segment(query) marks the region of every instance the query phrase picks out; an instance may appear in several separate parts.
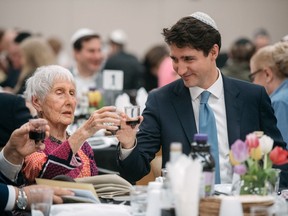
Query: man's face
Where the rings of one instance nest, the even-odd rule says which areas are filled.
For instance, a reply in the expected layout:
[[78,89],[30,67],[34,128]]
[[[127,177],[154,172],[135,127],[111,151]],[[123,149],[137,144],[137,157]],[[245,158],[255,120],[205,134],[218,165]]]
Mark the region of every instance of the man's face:
[[218,53],[218,46],[216,45],[212,48],[207,57],[204,55],[203,51],[199,51],[195,49],[188,47],[179,48],[175,45],[170,45],[170,55],[172,59],[173,64],[173,68],[182,79],[186,87],[192,87],[197,86],[206,89],[210,87],[216,80],[218,76],[218,72],[216,68],[216,64],[215,61],[217,57]]
[[82,43],[82,49],[79,51],[75,51],[75,58],[79,67],[80,68],[84,70],[88,71],[92,74],[98,71],[99,71],[103,61],[103,57],[101,41],[99,38],[93,38],[85,42],[84,40]]

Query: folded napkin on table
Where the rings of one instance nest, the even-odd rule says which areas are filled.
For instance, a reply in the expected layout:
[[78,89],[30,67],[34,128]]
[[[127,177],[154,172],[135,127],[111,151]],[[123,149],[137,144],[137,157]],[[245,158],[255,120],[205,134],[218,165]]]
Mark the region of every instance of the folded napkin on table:
[[54,216],[77,216],[81,215],[90,216],[96,216],[94,215],[101,216],[108,216],[106,215],[113,216],[131,216],[130,210],[130,206],[119,205],[105,204],[96,204],[98,205],[92,204],[78,204],[72,203],[74,204],[68,204],[54,205],[52,206],[50,214]]
[[131,104],[129,95],[126,93],[124,93],[118,96],[117,97],[115,101],[115,106],[122,111],[124,111],[124,107],[127,106],[132,106],[132,104]]
[[137,105],[141,106],[140,107],[140,113],[142,113],[145,108],[145,104],[148,96],[147,91],[146,92],[145,88],[141,87],[137,92],[136,101]]
[[171,182],[172,187],[172,191],[174,194],[175,200],[176,214],[183,216],[198,216],[199,206],[199,192],[200,180],[202,172],[202,164],[197,160],[193,160],[185,155],[181,155],[173,164],[167,163],[168,176]]

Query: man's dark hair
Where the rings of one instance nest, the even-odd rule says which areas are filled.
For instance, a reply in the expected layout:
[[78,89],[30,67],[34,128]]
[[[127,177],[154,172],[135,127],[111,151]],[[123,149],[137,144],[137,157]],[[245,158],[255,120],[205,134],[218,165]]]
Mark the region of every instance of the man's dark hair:
[[174,25],[170,29],[166,28],[163,29],[163,35],[167,44],[170,45],[175,44],[178,48],[182,48],[188,46],[195,49],[203,52],[206,57],[215,43],[219,46],[219,52],[221,47],[221,36],[218,30],[207,24],[191,16],[188,16],[181,19]]
[[74,50],[79,51],[82,49],[82,43],[86,41],[88,41],[94,38],[99,38],[101,37],[97,34],[95,34],[93,35],[85,36],[80,38],[74,42],[73,46]]

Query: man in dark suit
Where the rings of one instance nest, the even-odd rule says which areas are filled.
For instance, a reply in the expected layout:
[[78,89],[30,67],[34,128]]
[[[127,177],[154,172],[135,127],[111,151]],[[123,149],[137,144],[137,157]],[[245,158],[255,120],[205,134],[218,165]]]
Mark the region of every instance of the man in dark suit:
[[276,126],[276,120],[270,100],[264,88],[250,83],[225,77],[216,66],[216,61],[221,45],[221,37],[216,24],[212,18],[201,12],[197,12],[181,19],[169,29],[163,29],[163,34],[166,42],[169,46],[174,69],[182,79],[176,81],[166,86],[151,92],[148,97],[143,115],[144,119],[140,126],[136,141],[132,137],[136,132],[127,133],[129,128],[121,125],[121,129],[117,134],[120,142],[119,159],[119,167],[121,176],[133,183],[150,172],[150,163],[162,145],[162,168],[169,159],[169,150],[171,142],[181,142],[183,146],[183,153],[190,154],[194,134],[199,132],[199,112],[201,93],[206,90],[211,93],[208,102],[214,113],[217,129],[221,183],[231,183],[233,172],[229,159],[229,147],[237,139],[245,140],[246,134],[256,131],[262,131],[273,139],[277,145],[285,144],[279,131]]
[[7,142],[10,136],[14,130],[18,128],[32,118],[32,117],[29,110],[26,106],[24,98],[20,96],[7,93],[0,93],[0,105],[1,103],[0,110],[0,148],[4,146]]

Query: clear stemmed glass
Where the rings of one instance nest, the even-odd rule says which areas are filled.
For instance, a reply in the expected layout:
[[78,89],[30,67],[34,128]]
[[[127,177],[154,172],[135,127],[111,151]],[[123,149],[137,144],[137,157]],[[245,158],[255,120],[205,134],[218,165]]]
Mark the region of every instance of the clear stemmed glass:
[[134,129],[136,126],[136,125],[140,123],[140,117],[139,119],[140,113],[140,106],[126,106],[128,107],[124,107],[124,111],[127,116],[127,119],[126,124],[132,126],[130,127]]

